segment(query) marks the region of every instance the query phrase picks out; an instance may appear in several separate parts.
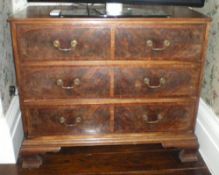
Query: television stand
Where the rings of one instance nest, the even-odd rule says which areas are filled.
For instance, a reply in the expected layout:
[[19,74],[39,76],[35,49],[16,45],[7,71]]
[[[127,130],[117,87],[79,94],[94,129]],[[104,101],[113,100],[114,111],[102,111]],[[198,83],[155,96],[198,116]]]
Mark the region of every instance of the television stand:
[[[194,132],[200,93],[210,23],[210,19],[186,8],[178,7],[171,8],[163,7],[156,10],[160,13],[165,10],[169,18],[156,18],[140,17],[132,15],[120,18],[102,17],[85,14],[68,18],[50,18],[49,11],[58,7],[30,6],[10,18],[15,63],[25,137],[20,153],[25,168],[38,167],[43,163],[41,156],[49,152],[57,152],[66,147],[105,145],[154,144],[160,144],[165,148],[179,148],[179,158],[182,162],[197,161],[198,142]],[[150,10],[145,7],[130,6],[126,8],[139,9],[134,13],[138,14]],[[64,10],[68,10],[73,7],[59,7]]]

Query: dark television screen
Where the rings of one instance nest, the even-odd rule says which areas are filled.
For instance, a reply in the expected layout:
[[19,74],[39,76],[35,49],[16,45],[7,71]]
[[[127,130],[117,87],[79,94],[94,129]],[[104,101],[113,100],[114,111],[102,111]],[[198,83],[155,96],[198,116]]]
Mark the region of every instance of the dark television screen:
[[27,0],[30,2],[66,2],[83,3],[101,3],[112,2],[116,2],[128,4],[137,4],[154,5],[170,5],[187,6],[200,7],[204,5],[204,1],[206,0]]

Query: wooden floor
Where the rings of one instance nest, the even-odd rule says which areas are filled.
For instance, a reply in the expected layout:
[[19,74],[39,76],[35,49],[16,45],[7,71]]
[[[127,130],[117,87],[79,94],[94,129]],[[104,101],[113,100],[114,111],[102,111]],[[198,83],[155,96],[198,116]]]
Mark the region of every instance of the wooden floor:
[[177,155],[179,150],[175,149],[170,149],[166,150],[162,148],[158,145],[140,145],[136,146],[134,145],[132,146],[124,146],[120,147],[116,146],[94,147],[85,147],[70,149],[65,149],[60,152],[56,154],[52,153],[44,155],[44,164],[38,169],[21,169],[20,164],[16,165],[0,165],[0,175],[210,175],[210,174],[206,166],[199,155],[199,162],[187,163],[180,163]]

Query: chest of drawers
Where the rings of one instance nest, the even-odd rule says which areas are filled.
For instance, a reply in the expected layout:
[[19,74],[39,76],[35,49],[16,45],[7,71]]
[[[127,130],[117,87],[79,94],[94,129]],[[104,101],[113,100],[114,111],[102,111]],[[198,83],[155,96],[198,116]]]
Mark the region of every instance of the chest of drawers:
[[175,147],[182,149],[179,155],[180,161],[193,161],[197,159],[195,153],[198,147],[197,139],[194,134],[194,130],[201,85],[209,25],[209,19],[197,13],[184,9],[185,15],[176,13],[170,18],[113,18],[109,19],[87,18],[53,19],[36,13],[38,9],[29,7],[25,12],[11,18],[11,23],[16,71],[25,135],[25,139],[21,151],[24,158],[23,167],[38,167],[43,161],[36,155],[45,153],[58,151],[63,147],[102,145],[138,144],[160,143],[164,148]]

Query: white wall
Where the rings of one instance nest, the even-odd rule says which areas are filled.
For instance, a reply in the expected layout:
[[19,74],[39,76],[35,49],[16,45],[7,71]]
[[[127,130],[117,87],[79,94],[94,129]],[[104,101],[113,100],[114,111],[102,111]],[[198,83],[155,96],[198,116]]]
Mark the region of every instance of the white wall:
[[27,0],[12,0],[12,9],[13,13],[21,9],[27,5]]
[[23,132],[22,124],[21,115],[19,104],[19,100],[18,96],[15,96],[11,101],[9,108],[4,116],[2,112],[1,113],[2,109],[1,100],[0,101],[0,164],[12,164],[16,163],[17,157],[18,159],[19,150],[23,140],[24,135]]
[[0,48],[5,52],[0,52],[1,57],[0,66],[0,96],[0,112],[0,163],[15,163],[18,156],[19,151],[23,137],[23,132],[20,112],[18,95],[12,98],[9,94],[8,90],[10,85],[15,85],[15,77],[13,60],[10,33],[9,25],[7,21],[8,16],[24,7],[26,4],[26,0],[7,0],[3,1],[0,1],[0,16],[1,20],[0,27]]
[[219,120],[218,118],[212,109],[202,100],[200,100],[198,115],[196,127],[196,135],[197,135],[200,147],[199,152],[200,152],[208,167],[212,174],[213,175],[219,175]]
[[3,112],[1,99],[1,92],[0,94],[0,118],[3,117]]

